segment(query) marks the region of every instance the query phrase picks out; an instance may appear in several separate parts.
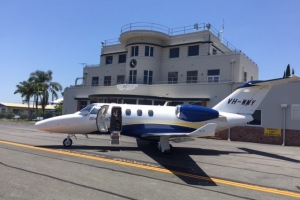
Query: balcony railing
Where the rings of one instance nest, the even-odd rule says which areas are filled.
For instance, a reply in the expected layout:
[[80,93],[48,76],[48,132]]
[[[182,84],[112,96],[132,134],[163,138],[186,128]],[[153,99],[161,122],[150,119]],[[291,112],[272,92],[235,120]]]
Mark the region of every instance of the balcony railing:
[[229,80],[220,80],[216,82],[213,82],[205,80],[206,81],[192,81],[194,82],[186,81],[156,81],[151,84],[146,84],[142,81],[136,81],[136,83],[131,83],[126,81],[121,83],[114,84],[108,85],[103,83],[95,84],[91,84],[81,85],[83,84],[77,85],[72,85],[69,87],[89,87],[106,86],[114,86],[120,84],[131,84],[148,85],[153,85],[164,84],[168,85],[185,84],[189,85],[196,84],[212,84],[225,83],[232,84],[233,82]]

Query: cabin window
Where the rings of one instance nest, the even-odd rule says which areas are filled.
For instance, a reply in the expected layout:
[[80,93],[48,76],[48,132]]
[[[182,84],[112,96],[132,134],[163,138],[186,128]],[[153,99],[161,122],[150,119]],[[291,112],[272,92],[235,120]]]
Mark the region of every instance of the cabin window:
[[126,116],[130,116],[131,114],[131,110],[130,109],[126,109],[125,112]]
[[199,45],[195,45],[193,46],[189,46],[188,49],[188,56],[195,56],[199,55]]
[[262,118],[262,111],[260,110],[254,110],[256,111],[252,114],[253,120],[253,121],[246,123],[249,125],[257,126],[261,126],[262,124],[262,120],[261,122]]
[[154,114],[153,110],[148,110],[148,115],[151,117],[153,117]]
[[138,109],[137,112],[137,116],[142,116],[142,110]]
[[91,114],[98,114],[98,112],[100,108],[98,107],[94,108],[90,113]]

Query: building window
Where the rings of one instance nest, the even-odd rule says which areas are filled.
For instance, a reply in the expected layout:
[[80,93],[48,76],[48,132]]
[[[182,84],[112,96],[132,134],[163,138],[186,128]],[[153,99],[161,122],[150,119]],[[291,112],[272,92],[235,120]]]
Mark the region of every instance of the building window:
[[154,48],[149,46],[145,46],[145,56],[152,57],[153,57],[153,54]]
[[104,76],[104,86],[110,86],[111,84],[111,76]]
[[126,104],[136,104],[136,99],[123,99],[123,103]]
[[247,123],[248,125],[261,126],[262,124],[262,120],[261,122],[262,117],[262,113],[261,110],[254,110],[256,111],[252,114],[253,120],[253,121]]
[[79,110],[81,110],[86,107],[88,102],[86,101],[80,101],[80,105]]
[[112,64],[113,60],[113,56],[106,56],[106,63],[105,61],[106,65],[111,64]]
[[217,54],[217,51],[214,47],[212,52],[214,56],[215,55]]
[[177,48],[171,48],[169,54],[169,58],[175,58],[179,57],[179,47]]
[[146,84],[152,84],[153,76],[153,71],[144,70],[144,79],[143,83]]
[[243,78],[245,83],[246,81],[247,83],[247,72],[244,71]]
[[142,116],[142,110],[138,109],[137,112],[137,116]]
[[253,81],[253,76],[251,76],[251,81]]
[[168,84],[177,84],[178,80],[178,72],[168,72]]
[[152,100],[139,99],[138,104],[143,105],[152,105]]
[[119,63],[126,63],[126,54],[122,54],[120,55],[119,56]]
[[99,82],[99,77],[92,77],[92,86],[98,86]]
[[189,83],[197,83],[197,81],[198,71],[187,71],[187,78],[186,82]]
[[139,47],[137,46],[132,46],[131,49],[131,57],[136,56],[138,56]]
[[207,74],[207,78],[208,82],[219,82],[220,80],[220,70],[218,69],[214,69],[212,70],[208,70]]
[[127,109],[125,110],[126,116],[130,116],[131,114],[131,110],[129,109]]
[[193,46],[189,46],[188,49],[188,56],[195,56],[199,55],[199,45],[195,45]]
[[117,78],[117,84],[124,84],[125,82],[125,75],[118,75]]
[[129,83],[132,84],[136,84],[137,74],[137,70],[130,70],[129,79]]

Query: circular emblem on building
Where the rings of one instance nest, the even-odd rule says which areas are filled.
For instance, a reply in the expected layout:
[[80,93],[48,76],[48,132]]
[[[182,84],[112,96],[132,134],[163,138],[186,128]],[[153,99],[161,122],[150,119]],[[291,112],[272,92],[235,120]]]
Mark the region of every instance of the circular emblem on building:
[[132,59],[129,64],[130,64],[131,69],[132,68],[135,68],[137,64],[137,61],[134,59]]

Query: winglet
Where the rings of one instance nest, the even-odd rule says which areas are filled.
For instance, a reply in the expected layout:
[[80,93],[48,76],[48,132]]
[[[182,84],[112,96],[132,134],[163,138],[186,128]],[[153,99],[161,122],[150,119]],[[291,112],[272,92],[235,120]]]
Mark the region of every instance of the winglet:
[[192,132],[186,135],[192,137],[209,136],[214,136],[216,127],[217,127],[217,124],[213,123],[209,123]]

